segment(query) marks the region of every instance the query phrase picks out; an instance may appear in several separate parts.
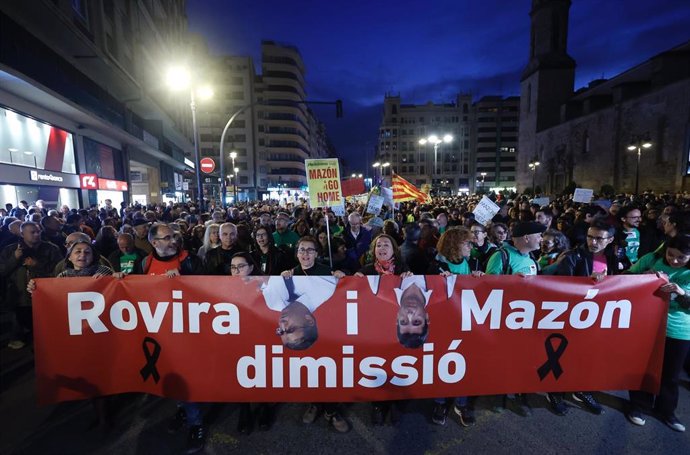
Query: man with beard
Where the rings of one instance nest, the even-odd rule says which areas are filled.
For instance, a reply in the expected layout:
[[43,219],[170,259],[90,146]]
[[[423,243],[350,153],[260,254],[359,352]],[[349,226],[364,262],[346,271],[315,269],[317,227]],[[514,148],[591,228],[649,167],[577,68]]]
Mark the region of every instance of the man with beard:
[[[154,249],[142,262],[143,273],[150,275],[165,275],[171,278],[182,275],[203,275],[203,268],[199,258],[178,247],[174,231],[166,224],[159,223],[152,226],[148,234],[148,239]],[[204,427],[200,404],[192,402],[178,402],[178,408],[176,413],[169,423],[168,428],[169,433],[175,433],[185,425],[189,427],[186,453],[196,453],[204,448],[206,436],[206,428]]]
[[642,219],[642,215],[640,210],[634,206],[626,206],[619,211],[619,218],[622,228],[621,238],[626,242],[625,253],[631,263],[635,263],[638,259],[638,252],[640,245],[640,234],[639,227]]
[[[591,277],[597,281],[608,275],[620,274],[625,267],[619,260],[614,249],[615,228],[603,221],[594,220],[588,230],[585,244],[566,252],[558,264],[555,275],[566,276],[578,276]],[[575,392],[571,395],[576,402],[580,403],[592,413],[599,415],[605,411],[590,392]],[[569,408],[563,400],[564,393],[548,393],[547,398],[555,415],[563,416],[567,414]]]

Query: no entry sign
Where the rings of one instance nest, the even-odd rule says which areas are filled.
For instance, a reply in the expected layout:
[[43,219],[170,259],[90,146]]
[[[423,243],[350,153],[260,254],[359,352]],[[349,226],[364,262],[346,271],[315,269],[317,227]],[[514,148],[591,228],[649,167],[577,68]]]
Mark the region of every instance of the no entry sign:
[[200,170],[203,172],[208,174],[213,172],[215,168],[215,163],[213,159],[208,157],[207,157],[200,159]]

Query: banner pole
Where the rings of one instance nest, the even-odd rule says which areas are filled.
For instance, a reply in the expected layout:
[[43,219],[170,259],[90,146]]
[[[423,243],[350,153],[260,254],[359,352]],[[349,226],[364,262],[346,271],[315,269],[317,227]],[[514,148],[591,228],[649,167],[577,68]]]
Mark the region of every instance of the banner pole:
[[327,240],[328,248],[329,260],[331,271],[333,267],[332,258],[331,246],[330,231],[329,223],[328,210],[326,210],[325,217],[327,233]]

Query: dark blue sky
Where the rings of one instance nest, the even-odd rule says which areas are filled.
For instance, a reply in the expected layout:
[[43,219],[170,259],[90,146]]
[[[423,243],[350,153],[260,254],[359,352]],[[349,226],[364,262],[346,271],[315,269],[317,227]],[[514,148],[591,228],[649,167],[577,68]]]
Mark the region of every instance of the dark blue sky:
[[[299,48],[305,63],[308,99],[317,100],[343,99],[345,116],[336,120],[333,107],[315,108],[339,153],[357,170],[363,171],[365,152],[371,160],[376,140],[384,94],[400,94],[404,103],[451,102],[458,92],[471,92],[476,99],[485,95],[519,95],[519,75],[528,61],[531,0],[433,0],[426,2],[378,0],[298,0],[188,0],[187,7],[190,30],[205,37],[212,54],[251,55],[260,68],[260,41],[266,39],[291,44]],[[658,53],[690,39],[690,3],[686,0],[573,0],[570,12],[568,51],[577,62],[576,89],[601,76],[609,78]]]

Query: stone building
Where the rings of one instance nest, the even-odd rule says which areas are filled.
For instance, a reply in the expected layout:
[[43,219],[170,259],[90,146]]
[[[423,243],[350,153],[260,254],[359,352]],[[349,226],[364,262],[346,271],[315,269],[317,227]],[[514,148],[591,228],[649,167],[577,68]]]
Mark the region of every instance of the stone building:
[[[546,193],[555,194],[560,192],[572,181],[578,186],[598,190],[605,184],[613,185],[618,192],[634,192],[639,168],[639,190],[675,191],[688,189],[688,167],[690,151],[690,41],[672,48],[610,79],[593,81],[589,86],[573,92],[576,62],[567,54],[568,19],[571,0],[532,0],[530,58],[521,78],[521,101],[518,158],[518,189],[523,190],[532,186],[532,178]],[[651,147],[638,153],[627,149],[643,140],[651,142]],[[530,163],[539,162],[535,172],[531,170]]]

